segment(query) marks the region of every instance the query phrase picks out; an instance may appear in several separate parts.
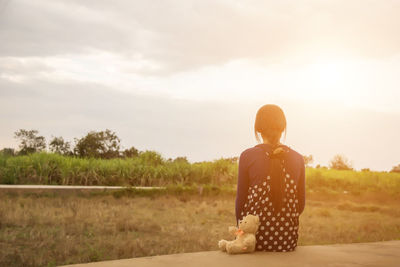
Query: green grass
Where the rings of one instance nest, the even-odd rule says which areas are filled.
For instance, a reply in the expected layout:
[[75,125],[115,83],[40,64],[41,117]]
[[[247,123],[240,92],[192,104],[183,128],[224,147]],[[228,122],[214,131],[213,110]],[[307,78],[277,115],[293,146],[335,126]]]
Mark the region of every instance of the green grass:
[[55,154],[45,153],[36,153],[32,155],[11,157],[0,156],[0,183],[5,184],[42,184],[65,185],[97,185],[152,186],[181,185],[208,184],[221,185],[227,183],[232,184],[237,173],[236,166],[228,161],[223,159],[208,162],[196,163],[192,164],[185,162],[173,162],[164,160],[155,163],[145,154],[135,158],[119,159],[111,159],[107,160],[101,159],[68,157]]
[[316,169],[312,168],[307,168],[306,173],[306,188],[308,191],[325,192],[332,192],[358,194],[380,192],[384,192],[393,195],[398,195],[400,192],[400,173],[375,172],[367,171],[369,172],[364,172],[349,170]]
[[[237,180],[237,164],[225,159],[198,163],[178,162],[170,161],[160,158],[155,159],[151,153],[145,153],[136,158],[118,159],[101,159],[69,157],[48,153],[37,153],[25,156],[8,157],[0,155],[0,184],[39,184],[62,185],[111,185],[134,186],[176,186],[196,188],[200,186],[221,187],[235,187]],[[342,171],[320,168],[321,169],[307,168],[306,173],[306,190],[312,192],[343,193],[360,194],[378,192],[384,192],[388,194],[395,195],[400,193],[400,173],[347,171]]]

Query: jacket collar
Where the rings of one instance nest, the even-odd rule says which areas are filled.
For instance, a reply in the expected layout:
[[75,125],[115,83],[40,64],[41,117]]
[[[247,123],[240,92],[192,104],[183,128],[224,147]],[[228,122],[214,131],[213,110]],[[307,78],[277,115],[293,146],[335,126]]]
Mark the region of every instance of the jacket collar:
[[[266,152],[271,153],[271,152],[273,148],[271,144],[261,143],[254,146],[257,147],[258,147],[262,149]],[[279,147],[283,147],[287,151],[291,149],[287,146],[282,144],[276,147],[274,147],[274,149]]]

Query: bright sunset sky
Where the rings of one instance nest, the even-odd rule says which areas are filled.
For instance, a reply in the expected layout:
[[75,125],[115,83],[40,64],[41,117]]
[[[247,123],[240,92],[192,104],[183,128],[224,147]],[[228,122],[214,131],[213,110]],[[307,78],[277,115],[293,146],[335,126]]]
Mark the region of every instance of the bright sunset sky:
[[187,156],[190,161],[214,160],[223,157],[239,156],[243,150],[257,144],[252,131],[257,109],[264,104],[273,103],[280,105],[286,114],[288,123],[287,135],[283,142],[302,154],[314,156],[314,164],[326,165],[335,154],[343,154],[351,160],[356,169],[389,170],[400,161],[400,1],[241,1],[201,0],[168,1],[36,0],[0,0],[0,148],[18,146],[12,135],[18,129],[36,129],[49,140],[53,136],[62,136],[70,142],[75,137],[81,137],[91,130],[112,129],[120,137],[124,148],[134,146],[141,150],[157,150],[165,157]]

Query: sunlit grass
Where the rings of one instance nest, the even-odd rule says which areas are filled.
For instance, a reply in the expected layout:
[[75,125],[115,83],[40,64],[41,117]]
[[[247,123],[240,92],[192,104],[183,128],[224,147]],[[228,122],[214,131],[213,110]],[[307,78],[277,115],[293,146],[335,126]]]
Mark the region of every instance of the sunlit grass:
[[233,183],[237,170],[237,166],[229,161],[222,159],[210,162],[194,163],[168,161],[164,159],[159,159],[157,154],[144,154],[134,158],[118,159],[110,159],[106,160],[102,159],[69,157],[47,153],[37,153],[25,156],[7,157],[0,155],[0,183],[11,184],[43,184],[66,185],[121,185],[144,186],[164,186],[170,184],[179,184],[183,185],[196,184],[216,184]]
[[400,194],[400,173],[375,172],[369,171],[340,170],[307,168],[306,171],[306,188],[310,190],[319,191],[335,191],[341,193],[346,193],[361,194],[371,192],[384,192],[390,194]]
[[[21,194],[9,192],[0,194],[0,266],[51,266],[63,264],[144,256],[217,249],[217,241],[222,238],[228,239],[227,226],[235,224],[234,200],[237,177],[237,163],[224,159],[200,163],[176,162],[158,158],[151,154],[131,159],[113,159],[109,160],[76,158],[44,153],[40,153],[27,156],[9,157],[0,156],[0,182],[11,184],[110,185],[153,186],[166,186],[166,190],[141,190],[130,189],[112,192],[72,193],[67,192],[25,193]],[[346,171],[306,168],[306,208],[301,216],[299,245],[363,242],[400,239],[400,173]]]
[[[207,162],[192,163],[179,161],[175,162],[166,160],[155,154],[148,153],[135,158],[102,160],[70,157],[47,153],[38,153],[27,156],[8,157],[0,156],[0,183],[11,184],[44,184],[67,185],[110,185],[155,186],[180,185],[185,186],[203,185],[228,186],[234,187],[237,181],[237,163],[227,159],[223,159]],[[400,194],[400,173],[375,172],[367,171],[352,171],[306,168],[306,187],[308,191],[348,193],[361,194],[372,192],[384,192],[388,194]]]
[[[0,266],[51,266],[64,264],[187,252],[217,250],[217,241],[222,238],[230,239],[227,227],[235,224],[234,209],[234,194],[200,196],[196,193],[172,193],[163,195],[151,194],[145,196],[110,194],[87,195],[67,194],[60,196],[52,194],[19,194],[1,193],[0,198],[0,262]],[[323,193],[308,193],[306,209],[300,218],[300,234],[299,245],[363,242],[400,239],[400,208],[398,204],[399,198],[395,199],[384,194],[379,194],[361,196],[346,194],[340,196]]]

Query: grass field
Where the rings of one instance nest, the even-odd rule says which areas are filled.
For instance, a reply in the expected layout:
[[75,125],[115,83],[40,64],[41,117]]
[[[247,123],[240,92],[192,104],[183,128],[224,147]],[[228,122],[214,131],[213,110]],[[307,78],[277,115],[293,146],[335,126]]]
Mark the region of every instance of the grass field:
[[5,156],[0,154],[0,184],[42,184],[65,185],[96,185],[149,186],[163,186],[173,184],[187,185],[194,184],[213,184],[218,185],[234,183],[237,173],[237,164],[228,159],[221,159],[210,162],[190,163],[186,161],[170,161],[163,158],[157,152],[151,151],[147,151],[134,158],[103,159],[70,157],[46,152],[32,154],[24,156]]
[[[235,186],[237,179],[237,162],[227,159],[221,159],[207,162],[191,163],[183,161],[170,161],[163,159],[158,153],[149,151],[144,153],[137,157],[133,158],[103,160],[105,159],[93,159],[70,157],[45,152],[22,156],[8,157],[0,154],[0,184],[43,184],[66,185],[98,185],[165,186],[169,185],[190,186],[206,185],[219,187],[228,185]],[[354,193],[373,192],[385,192],[389,194],[400,194],[400,173],[375,172],[369,171],[362,172],[349,170],[342,171],[320,168],[321,169],[307,168],[306,175],[306,186],[308,190],[333,193],[346,191]]]
[[[205,196],[194,194],[176,194],[137,196],[133,194],[126,196],[122,194],[104,194],[92,195],[70,194],[55,195],[49,194],[19,194],[1,193],[0,199],[0,266],[47,266],[165,254],[197,251],[216,250],[218,240],[222,238],[231,239],[226,229],[230,225],[234,225],[234,197],[231,193]],[[361,194],[342,193],[338,194],[307,192],[307,204],[304,212],[300,218],[300,234],[299,245],[362,242],[400,239],[400,197],[387,194],[368,192]]]
[[[27,193],[21,194],[0,192],[0,266],[51,266],[75,263],[217,249],[217,241],[222,238],[228,239],[227,227],[235,224],[234,207],[235,188],[237,176],[237,163],[228,158],[209,162],[193,163],[165,160],[156,153],[148,152],[135,158],[103,160],[68,157],[46,153],[38,153],[26,156],[7,157],[0,155],[0,183],[11,184],[106,185],[159,186],[167,186],[166,191],[137,191],[132,189],[110,193],[85,194],[75,193]],[[400,173],[347,171],[306,168],[306,208],[301,218],[299,245],[362,242],[400,239]]]

